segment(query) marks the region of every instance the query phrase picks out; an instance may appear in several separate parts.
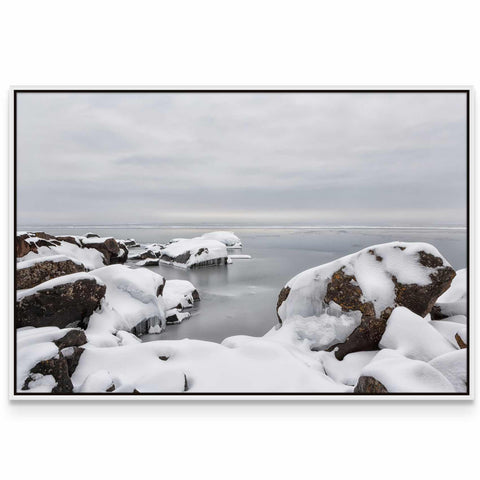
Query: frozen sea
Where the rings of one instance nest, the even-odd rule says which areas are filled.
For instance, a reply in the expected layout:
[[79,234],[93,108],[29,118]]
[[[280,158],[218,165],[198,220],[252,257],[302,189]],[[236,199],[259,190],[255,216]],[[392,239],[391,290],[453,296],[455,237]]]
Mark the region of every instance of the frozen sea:
[[163,334],[143,336],[143,340],[192,338],[220,342],[228,336],[243,334],[257,336],[263,335],[277,323],[275,308],[279,291],[290,278],[304,270],[333,260],[371,245],[394,241],[428,242],[437,247],[455,269],[465,268],[467,264],[467,234],[465,229],[445,228],[426,229],[376,228],[293,228],[257,228],[219,227],[210,228],[178,227],[113,227],[109,226],[95,227],[21,227],[19,230],[41,230],[53,234],[84,234],[89,231],[105,236],[112,236],[120,239],[133,238],[140,243],[164,243],[173,238],[183,237],[190,238],[212,230],[232,230],[242,239],[243,250],[232,250],[231,254],[249,254],[253,259],[234,259],[232,264],[225,266],[206,267],[193,270],[185,270],[166,265],[148,268],[161,274],[167,279],[185,279],[193,283],[198,289],[201,299],[190,312],[192,316],[180,324],[168,326]]

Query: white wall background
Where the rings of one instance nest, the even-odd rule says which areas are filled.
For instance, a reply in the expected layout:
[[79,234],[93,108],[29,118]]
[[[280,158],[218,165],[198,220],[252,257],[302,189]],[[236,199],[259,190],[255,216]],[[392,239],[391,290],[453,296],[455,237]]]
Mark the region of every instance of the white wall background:
[[98,478],[138,478],[146,474],[162,478],[322,478],[326,477],[367,479],[382,478],[471,478],[478,465],[479,407],[473,403],[278,402],[128,403],[12,403],[7,400],[7,136],[7,102],[9,85],[343,85],[473,85],[480,90],[478,1],[340,1],[210,1],[89,1],[26,1],[3,3],[0,14],[1,124],[2,166],[2,272],[0,290],[4,316],[1,326],[3,372],[0,399],[1,470],[10,477],[45,479],[59,474],[71,480],[91,476]]

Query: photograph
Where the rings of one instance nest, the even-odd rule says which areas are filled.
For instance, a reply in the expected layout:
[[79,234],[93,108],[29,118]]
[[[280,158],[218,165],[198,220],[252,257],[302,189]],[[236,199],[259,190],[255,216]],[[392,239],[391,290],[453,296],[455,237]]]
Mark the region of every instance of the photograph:
[[14,400],[45,399],[177,399],[181,397],[224,399],[433,399],[464,400],[472,397],[469,318],[471,89],[454,87],[396,88],[269,88],[13,87],[10,92],[12,219],[10,349],[11,396]]

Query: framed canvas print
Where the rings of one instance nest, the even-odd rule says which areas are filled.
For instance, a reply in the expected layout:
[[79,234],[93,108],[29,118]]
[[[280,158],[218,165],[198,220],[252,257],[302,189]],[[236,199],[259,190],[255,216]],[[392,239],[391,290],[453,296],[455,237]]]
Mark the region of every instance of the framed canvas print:
[[469,311],[469,172],[472,89],[468,88],[190,88],[41,88],[13,88],[11,92],[11,331],[11,399],[88,399],[255,398],[342,399],[472,399],[471,330]]

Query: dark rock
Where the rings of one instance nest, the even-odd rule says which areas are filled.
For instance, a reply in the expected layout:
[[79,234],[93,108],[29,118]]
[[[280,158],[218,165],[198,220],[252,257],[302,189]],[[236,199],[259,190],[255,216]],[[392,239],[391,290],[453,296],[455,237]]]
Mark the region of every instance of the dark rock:
[[[97,242],[82,242],[82,246],[85,248],[92,248],[97,250],[104,255],[104,264],[108,265],[120,263],[124,263],[128,257],[128,251],[126,247],[121,249],[117,241],[113,238],[108,238],[104,240]],[[125,250],[127,250],[125,254]]]
[[78,365],[80,358],[83,353],[85,349],[77,346],[72,347],[68,347],[62,350],[61,352],[67,362],[68,370],[68,375],[71,377]]
[[66,359],[60,352],[57,356],[51,359],[42,361],[37,364],[30,370],[30,374],[23,385],[22,390],[29,390],[29,385],[34,378],[34,374],[40,374],[44,376],[52,375],[57,383],[57,385],[52,389],[52,393],[63,394],[73,393],[73,387],[68,370],[68,364]]
[[395,292],[396,296],[395,301],[397,306],[404,306],[418,315],[425,317],[432,309],[439,296],[445,292],[449,287],[456,273],[451,267],[443,267],[430,274],[431,281],[433,282],[425,286],[421,286],[414,284],[405,285],[397,281],[395,276],[392,277],[395,287]]
[[147,259],[140,261],[142,262],[141,266],[158,266],[159,264],[159,259],[157,258],[153,259],[151,258],[147,258]]
[[85,332],[81,330],[74,329],[69,331],[63,337],[59,339],[54,341],[54,342],[60,350],[67,347],[72,347],[79,346],[83,345],[87,343],[87,338]]
[[26,241],[23,235],[21,236],[17,236],[15,241],[16,257],[19,258],[23,257],[32,251],[35,253],[38,253],[38,250],[35,244],[31,244]]
[[25,289],[33,287],[53,278],[61,276],[85,271],[85,266],[68,259],[60,261],[46,261],[38,262],[27,268],[17,268],[16,275],[16,285],[17,289]]
[[143,320],[131,329],[131,333],[136,334],[134,335],[139,336],[150,333],[149,332],[150,328],[159,325],[163,324],[162,323],[160,318],[156,316],[155,316]]
[[[177,263],[187,263],[191,256],[191,252],[189,251],[187,251],[183,253],[174,258],[173,261]],[[198,256],[198,253],[197,254]]]
[[431,319],[434,320],[441,320],[447,318],[449,316],[443,313],[442,314],[441,307],[437,305],[434,305],[430,313],[431,315]]
[[358,381],[354,389],[354,393],[361,394],[387,394],[389,393],[385,386],[380,382],[373,377],[369,376],[361,376]]
[[85,234],[85,237],[88,238],[99,238],[101,237],[97,234],[95,234],[93,233],[89,232]]
[[279,294],[276,307],[277,317],[280,323],[282,325],[282,321],[278,313],[278,311],[283,302],[286,300],[291,290],[292,289],[288,286],[284,286],[286,287],[283,287]]
[[76,281],[58,285],[54,287],[39,291],[31,295],[22,298],[16,305],[16,328],[28,326],[38,327],[45,326],[55,326],[62,328],[69,326],[80,325],[86,327],[88,323],[88,317],[99,307],[106,290],[105,285],[100,285],[93,279],[81,279]]
[[457,343],[461,350],[462,349],[467,348],[467,344],[466,344],[458,333],[455,334],[455,339]]
[[128,250],[126,246],[121,244],[119,254],[110,256],[110,260],[111,264],[121,264],[125,263],[128,259]]
[[43,232],[32,232],[33,236],[41,239],[48,240],[57,240],[57,237],[54,236],[50,234]]
[[370,316],[375,316],[375,310],[372,302],[362,302],[363,293],[354,276],[345,275],[343,268],[335,272],[332,276],[331,282],[328,284],[326,294],[323,301],[328,304],[333,301],[342,307],[342,311],[360,311],[363,315]]
[[335,356],[338,360],[342,360],[347,354],[360,351],[369,351],[378,349],[378,344],[386,328],[387,321],[384,319],[379,319],[373,316],[363,316],[360,325],[351,333],[343,343],[334,346],[328,350],[332,350],[336,348],[335,352]]
[[57,240],[62,241],[76,245],[81,247],[81,243],[75,238],[71,236],[56,236]]
[[156,253],[151,250],[146,250],[146,251],[130,256],[130,260],[137,260],[154,259],[158,259]]
[[161,295],[163,295],[163,291],[166,283],[166,279],[164,278],[163,278],[163,282],[162,284],[158,286],[156,294],[157,297]]

